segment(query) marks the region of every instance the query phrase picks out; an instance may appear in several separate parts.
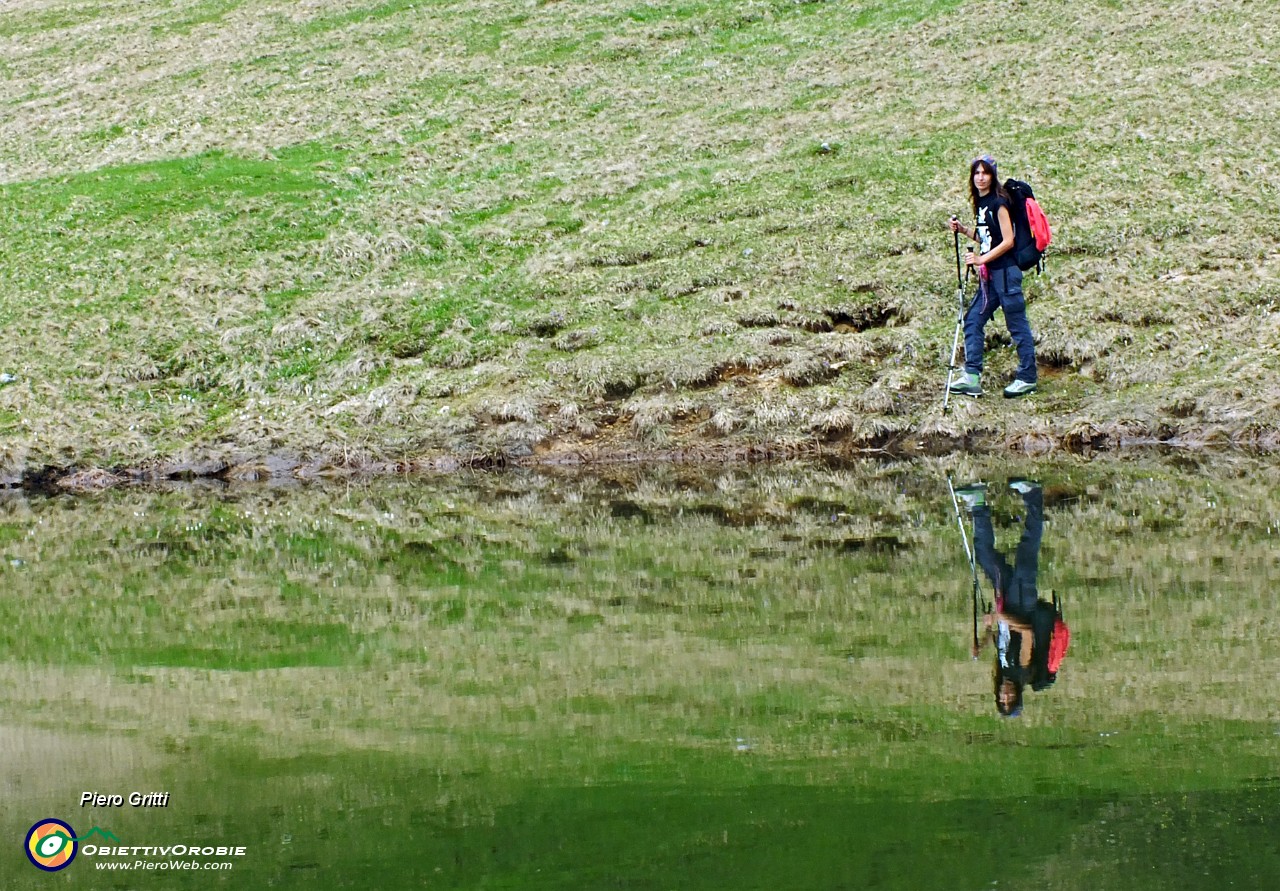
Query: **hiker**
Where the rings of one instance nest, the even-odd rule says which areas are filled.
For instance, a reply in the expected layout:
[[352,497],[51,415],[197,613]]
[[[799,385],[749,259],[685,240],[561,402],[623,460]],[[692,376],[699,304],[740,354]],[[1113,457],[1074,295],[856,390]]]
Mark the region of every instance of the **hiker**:
[[1022,711],[1024,686],[1030,682],[1035,690],[1046,689],[1056,678],[1056,662],[1051,673],[1048,658],[1056,608],[1039,598],[1037,589],[1038,559],[1043,529],[1043,490],[1038,482],[1015,479],[1008,486],[1021,495],[1025,509],[1024,526],[1012,566],[996,549],[990,511],[986,503],[987,485],[980,483],[956,489],[956,496],[969,507],[974,523],[974,556],[995,589],[995,609],[983,617],[984,636],[973,644],[972,655],[976,658],[985,642],[995,641],[997,651],[993,666],[996,709],[1004,717],[1017,717]]
[[1023,274],[1014,259],[1015,231],[1010,212],[1010,197],[999,182],[995,158],[985,155],[970,163],[969,188],[975,223],[967,228],[954,217],[948,223],[951,231],[962,233],[977,244],[977,251],[970,249],[965,256],[964,263],[978,274],[978,288],[964,319],[964,371],[948,386],[951,393],[973,396],[982,395],[980,380],[983,367],[984,328],[997,309],[1003,310],[1006,325],[1016,348],[1019,364],[1015,379],[1003,391],[1005,398],[1014,398],[1036,391],[1037,371],[1033,334],[1026,316],[1022,285]]

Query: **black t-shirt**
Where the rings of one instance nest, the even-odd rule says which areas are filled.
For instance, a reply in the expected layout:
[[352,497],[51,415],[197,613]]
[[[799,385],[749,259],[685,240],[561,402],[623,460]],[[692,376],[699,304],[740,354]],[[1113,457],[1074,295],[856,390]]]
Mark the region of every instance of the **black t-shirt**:
[[[981,246],[979,253],[984,254],[1003,242],[1003,234],[1001,230],[998,215],[999,208],[1003,207],[1010,212],[1010,206],[1007,200],[1000,197],[993,191],[978,199],[975,223],[975,231]],[[1015,265],[1015,251],[1011,249],[987,264],[989,269],[1002,269]]]

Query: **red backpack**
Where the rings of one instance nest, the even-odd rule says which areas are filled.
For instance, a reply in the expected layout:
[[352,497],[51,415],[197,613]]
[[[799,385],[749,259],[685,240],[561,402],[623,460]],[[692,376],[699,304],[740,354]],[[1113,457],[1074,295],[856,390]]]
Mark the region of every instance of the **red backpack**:
[[1028,183],[1009,178],[1004,184],[1004,189],[1010,195],[1011,217],[1015,232],[1014,256],[1018,266],[1024,271],[1034,268],[1041,269],[1043,256],[1052,239],[1052,231],[1045,215]]
[[1052,232],[1048,221],[1036,199],[1030,196],[1026,201],[1025,208],[1028,225],[1034,237],[1036,248],[1043,254],[1051,242]]

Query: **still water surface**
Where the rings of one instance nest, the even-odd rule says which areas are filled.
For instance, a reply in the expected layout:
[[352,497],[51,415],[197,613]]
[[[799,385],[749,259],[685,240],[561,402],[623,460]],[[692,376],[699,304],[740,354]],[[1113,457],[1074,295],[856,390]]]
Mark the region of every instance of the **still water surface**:
[[[4,753],[4,888],[612,888],[661,889],[1268,888],[1280,886],[1280,659],[1273,591],[1280,569],[1280,470],[1266,462],[1217,455],[1212,463],[1153,459],[1009,466],[926,462],[496,474],[350,485],[228,488],[196,485],[48,499],[0,497],[0,748]],[[1018,673],[1019,617],[1057,598],[1071,641],[1051,685],[1040,662]],[[56,874],[38,870],[23,851],[29,829],[51,817],[66,823],[76,856]],[[997,685],[1012,676],[1027,681],[1013,718],[999,714]],[[988,483],[979,506],[953,501],[947,478]],[[1001,602],[988,645],[981,612]]]

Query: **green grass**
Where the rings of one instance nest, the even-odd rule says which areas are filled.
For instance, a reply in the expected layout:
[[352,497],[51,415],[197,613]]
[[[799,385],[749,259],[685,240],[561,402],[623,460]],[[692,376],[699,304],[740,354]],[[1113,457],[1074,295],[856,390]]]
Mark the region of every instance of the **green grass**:
[[238,0],[204,0],[200,2],[184,5],[180,14],[151,26],[151,32],[154,37],[186,36],[204,25],[217,25],[223,23],[229,14],[243,6]]
[[83,2],[62,4],[57,7],[36,12],[9,11],[0,25],[0,35],[7,38],[28,34],[36,34],[70,28],[110,16],[112,11],[110,5],[92,0],[83,0]]

